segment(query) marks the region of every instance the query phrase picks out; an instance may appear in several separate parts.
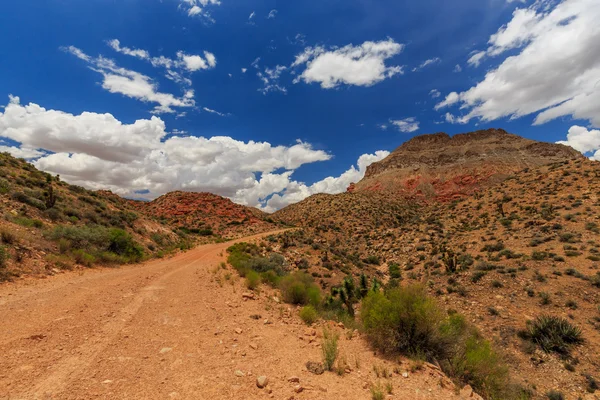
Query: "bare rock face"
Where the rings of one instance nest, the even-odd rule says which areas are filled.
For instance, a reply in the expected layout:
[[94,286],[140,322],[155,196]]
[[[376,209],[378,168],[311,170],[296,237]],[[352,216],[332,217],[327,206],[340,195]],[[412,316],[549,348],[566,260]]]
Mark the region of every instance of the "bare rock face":
[[445,133],[440,133],[418,136],[404,143],[384,159],[369,166],[363,179],[352,187],[351,192],[372,191],[390,192],[402,197],[428,200],[449,201],[465,196],[501,181],[511,174],[524,169],[553,163],[582,158],[582,154],[570,147],[558,144],[539,142],[523,138],[500,129],[490,129],[450,136]]

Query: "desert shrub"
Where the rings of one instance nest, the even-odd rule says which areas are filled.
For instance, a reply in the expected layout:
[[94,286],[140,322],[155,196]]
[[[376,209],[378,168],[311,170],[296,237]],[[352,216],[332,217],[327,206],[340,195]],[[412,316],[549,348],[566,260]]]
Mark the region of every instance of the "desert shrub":
[[310,325],[317,321],[318,319],[318,314],[315,308],[311,305],[308,305],[303,307],[300,311],[300,317],[306,324]]
[[332,370],[336,359],[338,355],[338,345],[339,335],[337,332],[331,331],[328,329],[324,329],[323,334],[322,352],[323,360],[323,364],[324,368],[328,371]]
[[41,210],[45,210],[46,208],[45,203],[42,201],[23,192],[14,192],[11,194],[11,198],[16,201],[32,206]]
[[400,279],[401,277],[401,272],[399,264],[395,263],[390,263],[388,266],[390,278],[395,279]]
[[540,304],[543,305],[547,305],[551,303],[551,301],[550,294],[546,292],[541,292],[539,293],[540,299]]
[[593,376],[589,375],[585,375],[586,381],[587,381],[587,385],[586,389],[588,393],[593,393],[600,388],[600,386],[598,382]]
[[429,298],[421,286],[409,286],[390,290],[384,293],[372,290],[362,303],[361,315],[365,331],[372,346],[388,355],[403,354],[439,363],[447,374],[465,383],[471,384],[479,393],[491,398],[510,398],[505,392],[509,386],[507,369],[488,341],[486,341],[458,314],[447,315],[441,311],[433,299]]
[[76,262],[87,267],[91,267],[96,260],[96,258],[92,255],[88,253],[81,249],[77,249],[72,251],[72,254]]
[[562,242],[569,243],[573,243],[577,242],[577,238],[575,234],[574,233],[566,232],[559,235],[559,241]]
[[22,216],[17,216],[12,219],[12,222],[25,227],[29,227],[42,228],[43,226],[43,222],[37,219],[33,219]]
[[494,350],[489,342],[481,338],[477,335],[471,335],[466,341],[463,348],[459,349],[459,354],[453,357],[451,363],[454,374],[458,375],[463,381],[468,382],[475,388],[479,389],[482,395],[486,395],[491,398],[507,398],[503,396],[498,395],[507,389],[506,384],[508,380],[508,370],[504,365],[498,354]]
[[311,276],[302,272],[297,272],[283,277],[280,282],[279,287],[281,291],[283,300],[287,303],[305,305],[309,303],[316,307],[320,302],[320,289],[315,285]]
[[574,345],[582,343],[583,341],[581,329],[571,324],[568,320],[564,318],[546,315],[538,316],[534,321],[528,323],[527,328],[519,333],[522,338],[530,341],[539,346],[546,352],[556,352],[562,354],[569,354],[570,348]]
[[11,244],[16,243],[17,239],[16,235],[12,232],[6,229],[2,229],[1,231],[0,229],[0,238],[2,242],[3,243],[7,244]]
[[593,286],[600,288],[600,272],[598,272],[590,278],[590,281]]
[[255,289],[260,285],[261,281],[261,276],[255,271],[249,271],[246,275],[246,287],[251,290]]
[[372,385],[370,389],[371,397],[372,400],[381,400],[385,399],[385,395],[383,390],[380,384],[379,383],[376,385]]
[[60,211],[56,208],[54,207],[44,211],[45,216],[54,222],[59,221],[62,219],[62,215]]
[[364,263],[374,265],[380,265],[381,263],[380,259],[378,256],[374,255],[369,255],[371,256],[367,256],[363,261]]
[[274,288],[277,288],[281,279],[281,276],[280,276],[272,270],[265,272],[261,274],[262,281],[270,286]]
[[109,240],[109,232],[106,228],[98,226],[67,226],[62,225],[54,227],[56,228],[48,234],[49,238],[56,241],[63,239],[67,240],[72,244],[73,248],[84,248],[106,246]]
[[441,337],[440,329],[443,319],[443,315],[432,299],[428,297],[423,289],[418,286],[410,286],[405,288],[399,288],[391,290],[386,293],[378,292],[371,292],[363,301],[363,306],[361,312],[363,323],[371,342],[375,347],[387,353],[400,353],[414,355],[422,355],[430,359],[444,351],[445,344]]
[[109,230],[108,239],[108,246],[107,250],[118,255],[126,257],[133,261],[137,261],[143,257],[143,249],[133,238],[128,232],[118,228],[113,228]]
[[6,267],[6,263],[9,257],[9,253],[8,252],[4,246],[0,246],[0,269],[2,269]]
[[503,243],[502,242],[498,242],[494,244],[487,244],[483,247],[481,251],[486,252],[495,252],[503,250],[505,247]]
[[471,277],[471,281],[474,283],[476,283],[480,281],[487,273],[483,271],[476,271]]
[[561,391],[551,390],[550,391],[546,393],[546,397],[550,400],[564,400],[565,398]]
[[4,179],[0,179],[0,194],[5,194],[9,192],[10,190],[10,186],[9,182]]
[[285,259],[281,254],[273,253],[267,258],[260,255],[261,250],[257,245],[241,242],[229,247],[227,250],[228,254],[228,261],[243,277],[250,270],[262,273],[269,271],[274,271],[277,275],[281,276],[285,274],[285,269],[284,267]]
[[[87,254],[91,255],[95,258],[100,253],[109,252],[119,256],[111,258],[120,262],[130,262],[140,260],[143,256],[143,249],[132,237],[129,233],[117,228],[108,228],[96,225],[84,226],[61,226],[54,227],[54,230],[47,234],[48,238],[58,242],[60,252],[65,253],[70,250],[73,252],[77,250],[84,249]],[[102,259],[107,259],[111,257],[105,254]],[[84,261],[89,262],[90,259],[84,257]]]

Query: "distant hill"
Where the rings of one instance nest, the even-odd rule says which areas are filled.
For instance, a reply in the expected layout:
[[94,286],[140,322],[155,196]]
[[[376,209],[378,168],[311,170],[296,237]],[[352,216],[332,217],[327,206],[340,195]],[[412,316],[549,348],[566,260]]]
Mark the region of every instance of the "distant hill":
[[500,129],[489,129],[450,136],[444,133],[417,136],[404,143],[384,159],[369,166],[363,179],[351,188],[352,192],[363,191],[388,191],[400,196],[416,199],[446,201],[459,198],[500,182],[509,175],[525,168],[531,168],[552,163],[583,158],[582,154],[568,146],[529,140]]
[[277,229],[277,225],[271,220],[267,214],[257,209],[237,204],[226,198],[210,193],[203,193],[176,191],[165,194],[150,202],[132,202],[135,208],[146,215],[154,217],[175,227],[181,227],[191,231],[206,235],[216,234],[226,237],[242,236]]

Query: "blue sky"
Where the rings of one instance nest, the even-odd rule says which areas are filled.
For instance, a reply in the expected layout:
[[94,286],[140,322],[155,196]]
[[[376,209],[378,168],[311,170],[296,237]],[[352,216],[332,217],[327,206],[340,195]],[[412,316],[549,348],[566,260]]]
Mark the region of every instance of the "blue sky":
[[37,167],[61,175],[65,180],[95,189],[108,188],[124,196],[151,198],[170,190],[208,190],[227,196],[238,202],[273,210],[317,192],[337,193],[362,176],[365,168],[414,135],[443,131],[451,134],[496,126],[529,138],[547,141],[564,141],[593,157],[600,146],[600,84],[600,62],[599,3],[593,0],[550,0],[372,1],[362,0],[289,2],[216,0],[49,0],[32,6],[26,2],[9,2],[0,15],[0,33],[3,38],[0,66],[0,102],[0,134],[2,150],[31,159]]

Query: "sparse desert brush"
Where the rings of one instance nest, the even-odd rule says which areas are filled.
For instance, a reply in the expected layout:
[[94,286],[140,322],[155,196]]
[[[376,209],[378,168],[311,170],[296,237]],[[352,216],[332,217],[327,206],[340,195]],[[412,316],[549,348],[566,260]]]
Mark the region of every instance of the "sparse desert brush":
[[261,282],[261,276],[256,271],[250,270],[246,275],[246,287],[251,290],[255,290],[256,289],[260,286]]
[[519,332],[519,336],[534,343],[547,352],[556,352],[561,354],[568,355],[572,346],[583,343],[582,332],[580,328],[570,323],[567,319],[559,317],[546,315],[543,315],[536,318],[534,321],[530,322],[525,330]]
[[373,291],[363,300],[361,312],[362,319],[369,341],[373,347],[389,355],[402,354],[421,359],[440,363],[446,373],[463,382],[468,383],[485,395],[500,398],[508,384],[508,372],[499,355],[495,352],[490,343],[485,340],[458,314],[445,315],[432,298],[428,296],[422,287],[414,285],[390,290],[386,292]]
[[371,393],[371,399],[374,400],[382,400],[386,397],[380,383],[378,381],[377,385],[371,385],[370,391]]
[[9,244],[14,244],[17,240],[17,236],[12,232],[5,228],[4,228],[0,230],[0,238],[2,242],[2,243]]
[[311,325],[318,320],[318,314],[315,308],[311,305],[305,305],[300,311],[300,317],[307,325]]
[[323,363],[325,370],[331,371],[333,367],[338,356],[338,345],[339,335],[338,333],[327,328],[323,329],[323,338],[322,349]]
[[279,285],[282,295],[283,300],[288,303],[293,304],[305,305],[309,303],[317,307],[320,302],[320,289],[315,285],[311,276],[302,272],[296,272],[282,278]]

